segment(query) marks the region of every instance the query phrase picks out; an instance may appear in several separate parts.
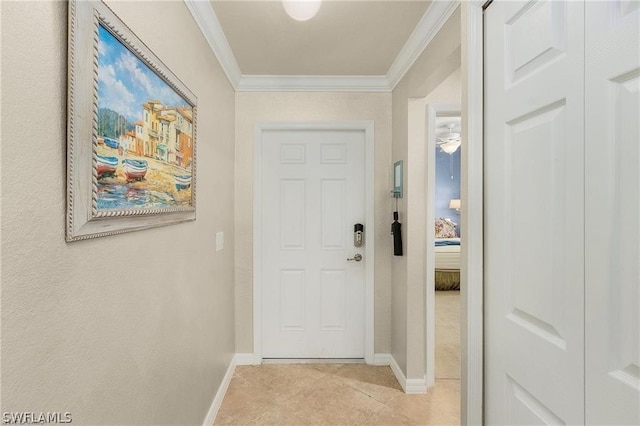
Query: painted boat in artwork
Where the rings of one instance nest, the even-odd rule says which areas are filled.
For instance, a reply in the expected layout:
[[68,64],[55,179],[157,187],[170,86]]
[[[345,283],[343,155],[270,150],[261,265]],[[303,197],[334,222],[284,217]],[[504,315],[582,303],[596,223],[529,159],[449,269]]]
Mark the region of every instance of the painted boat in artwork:
[[191,186],[192,176],[190,175],[174,175],[175,182],[175,186],[178,191],[181,190],[187,189]]
[[118,157],[112,157],[97,155],[97,175],[98,179],[105,177],[114,177],[118,166]]
[[148,162],[146,160],[142,160],[124,159],[122,162],[126,179],[128,181],[142,180],[145,176],[147,171],[148,166]]
[[119,143],[116,139],[105,137],[104,138],[104,142],[108,147],[116,149],[119,147]]

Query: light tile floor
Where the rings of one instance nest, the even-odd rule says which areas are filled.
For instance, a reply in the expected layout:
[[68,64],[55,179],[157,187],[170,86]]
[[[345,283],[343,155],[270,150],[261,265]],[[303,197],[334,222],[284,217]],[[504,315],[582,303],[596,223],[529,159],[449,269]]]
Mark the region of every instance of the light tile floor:
[[436,336],[435,377],[445,379],[460,379],[460,367],[461,363],[460,344],[460,291],[436,291],[435,307],[436,311]]
[[460,421],[460,407],[459,291],[436,292],[436,385],[424,395],[405,395],[389,367],[358,364],[265,364],[259,366],[238,366],[236,370],[215,421],[215,425],[458,425]]
[[438,379],[435,386],[423,395],[408,395],[403,392],[390,368],[386,366],[374,366],[362,364],[265,364],[258,366],[238,366],[217,416],[214,425],[452,425],[459,424],[459,380]]

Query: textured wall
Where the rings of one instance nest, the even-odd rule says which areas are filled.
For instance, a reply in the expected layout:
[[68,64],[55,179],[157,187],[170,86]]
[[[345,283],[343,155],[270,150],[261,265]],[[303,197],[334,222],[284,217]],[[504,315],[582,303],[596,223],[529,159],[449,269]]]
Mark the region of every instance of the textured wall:
[[[68,244],[64,240],[65,210],[66,70],[67,4],[63,2],[2,2],[2,266],[2,411],[69,411],[75,424],[202,424],[234,351],[233,194],[234,144],[234,93],[183,2],[108,2],[111,7],[198,97],[198,208],[195,222]],[[215,253],[215,231],[225,231],[225,250]]]
[[424,245],[424,203],[425,192],[424,173],[424,140],[412,146],[409,136],[409,104],[411,98],[424,98],[432,92],[460,67],[460,12],[459,7],[427,47],[393,91],[392,98],[392,132],[393,138],[392,161],[404,160],[404,178],[406,195],[399,203],[399,213],[403,228],[404,256],[392,258],[392,354],[400,367],[409,379],[422,379],[424,375],[425,318]]
[[239,353],[253,351],[253,300],[252,285],[253,265],[252,261],[253,163],[254,125],[260,122],[374,120],[375,154],[375,213],[376,217],[375,302],[375,353],[388,353],[390,349],[390,272],[391,240],[389,234],[391,215],[390,197],[391,95],[387,93],[372,94],[366,93],[245,93],[239,92],[236,96],[236,200],[236,348]]

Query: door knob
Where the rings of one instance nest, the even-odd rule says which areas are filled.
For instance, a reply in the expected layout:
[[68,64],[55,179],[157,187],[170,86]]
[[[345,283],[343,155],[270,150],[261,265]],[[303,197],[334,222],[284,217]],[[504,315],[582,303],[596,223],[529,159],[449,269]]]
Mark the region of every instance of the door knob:
[[361,254],[357,253],[359,254],[355,254],[353,258],[347,258],[348,261],[353,261],[360,262],[362,259],[363,258]]

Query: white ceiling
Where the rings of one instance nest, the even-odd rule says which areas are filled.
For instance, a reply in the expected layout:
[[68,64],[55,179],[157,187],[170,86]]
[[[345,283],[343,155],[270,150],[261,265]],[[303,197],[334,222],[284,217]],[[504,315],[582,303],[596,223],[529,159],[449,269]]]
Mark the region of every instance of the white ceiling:
[[295,21],[286,14],[280,0],[184,0],[234,88],[239,91],[389,91],[393,89],[458,6],[458,0],[324,0],[317,15],[307,22]]
[[298,22],[287,15],[280,1],[217,1],[212,2],[213,8],[240,68],[242,74],[265,75],[385,75],[428,7],[431,1],[324,1],[317,15],[308,21]]

